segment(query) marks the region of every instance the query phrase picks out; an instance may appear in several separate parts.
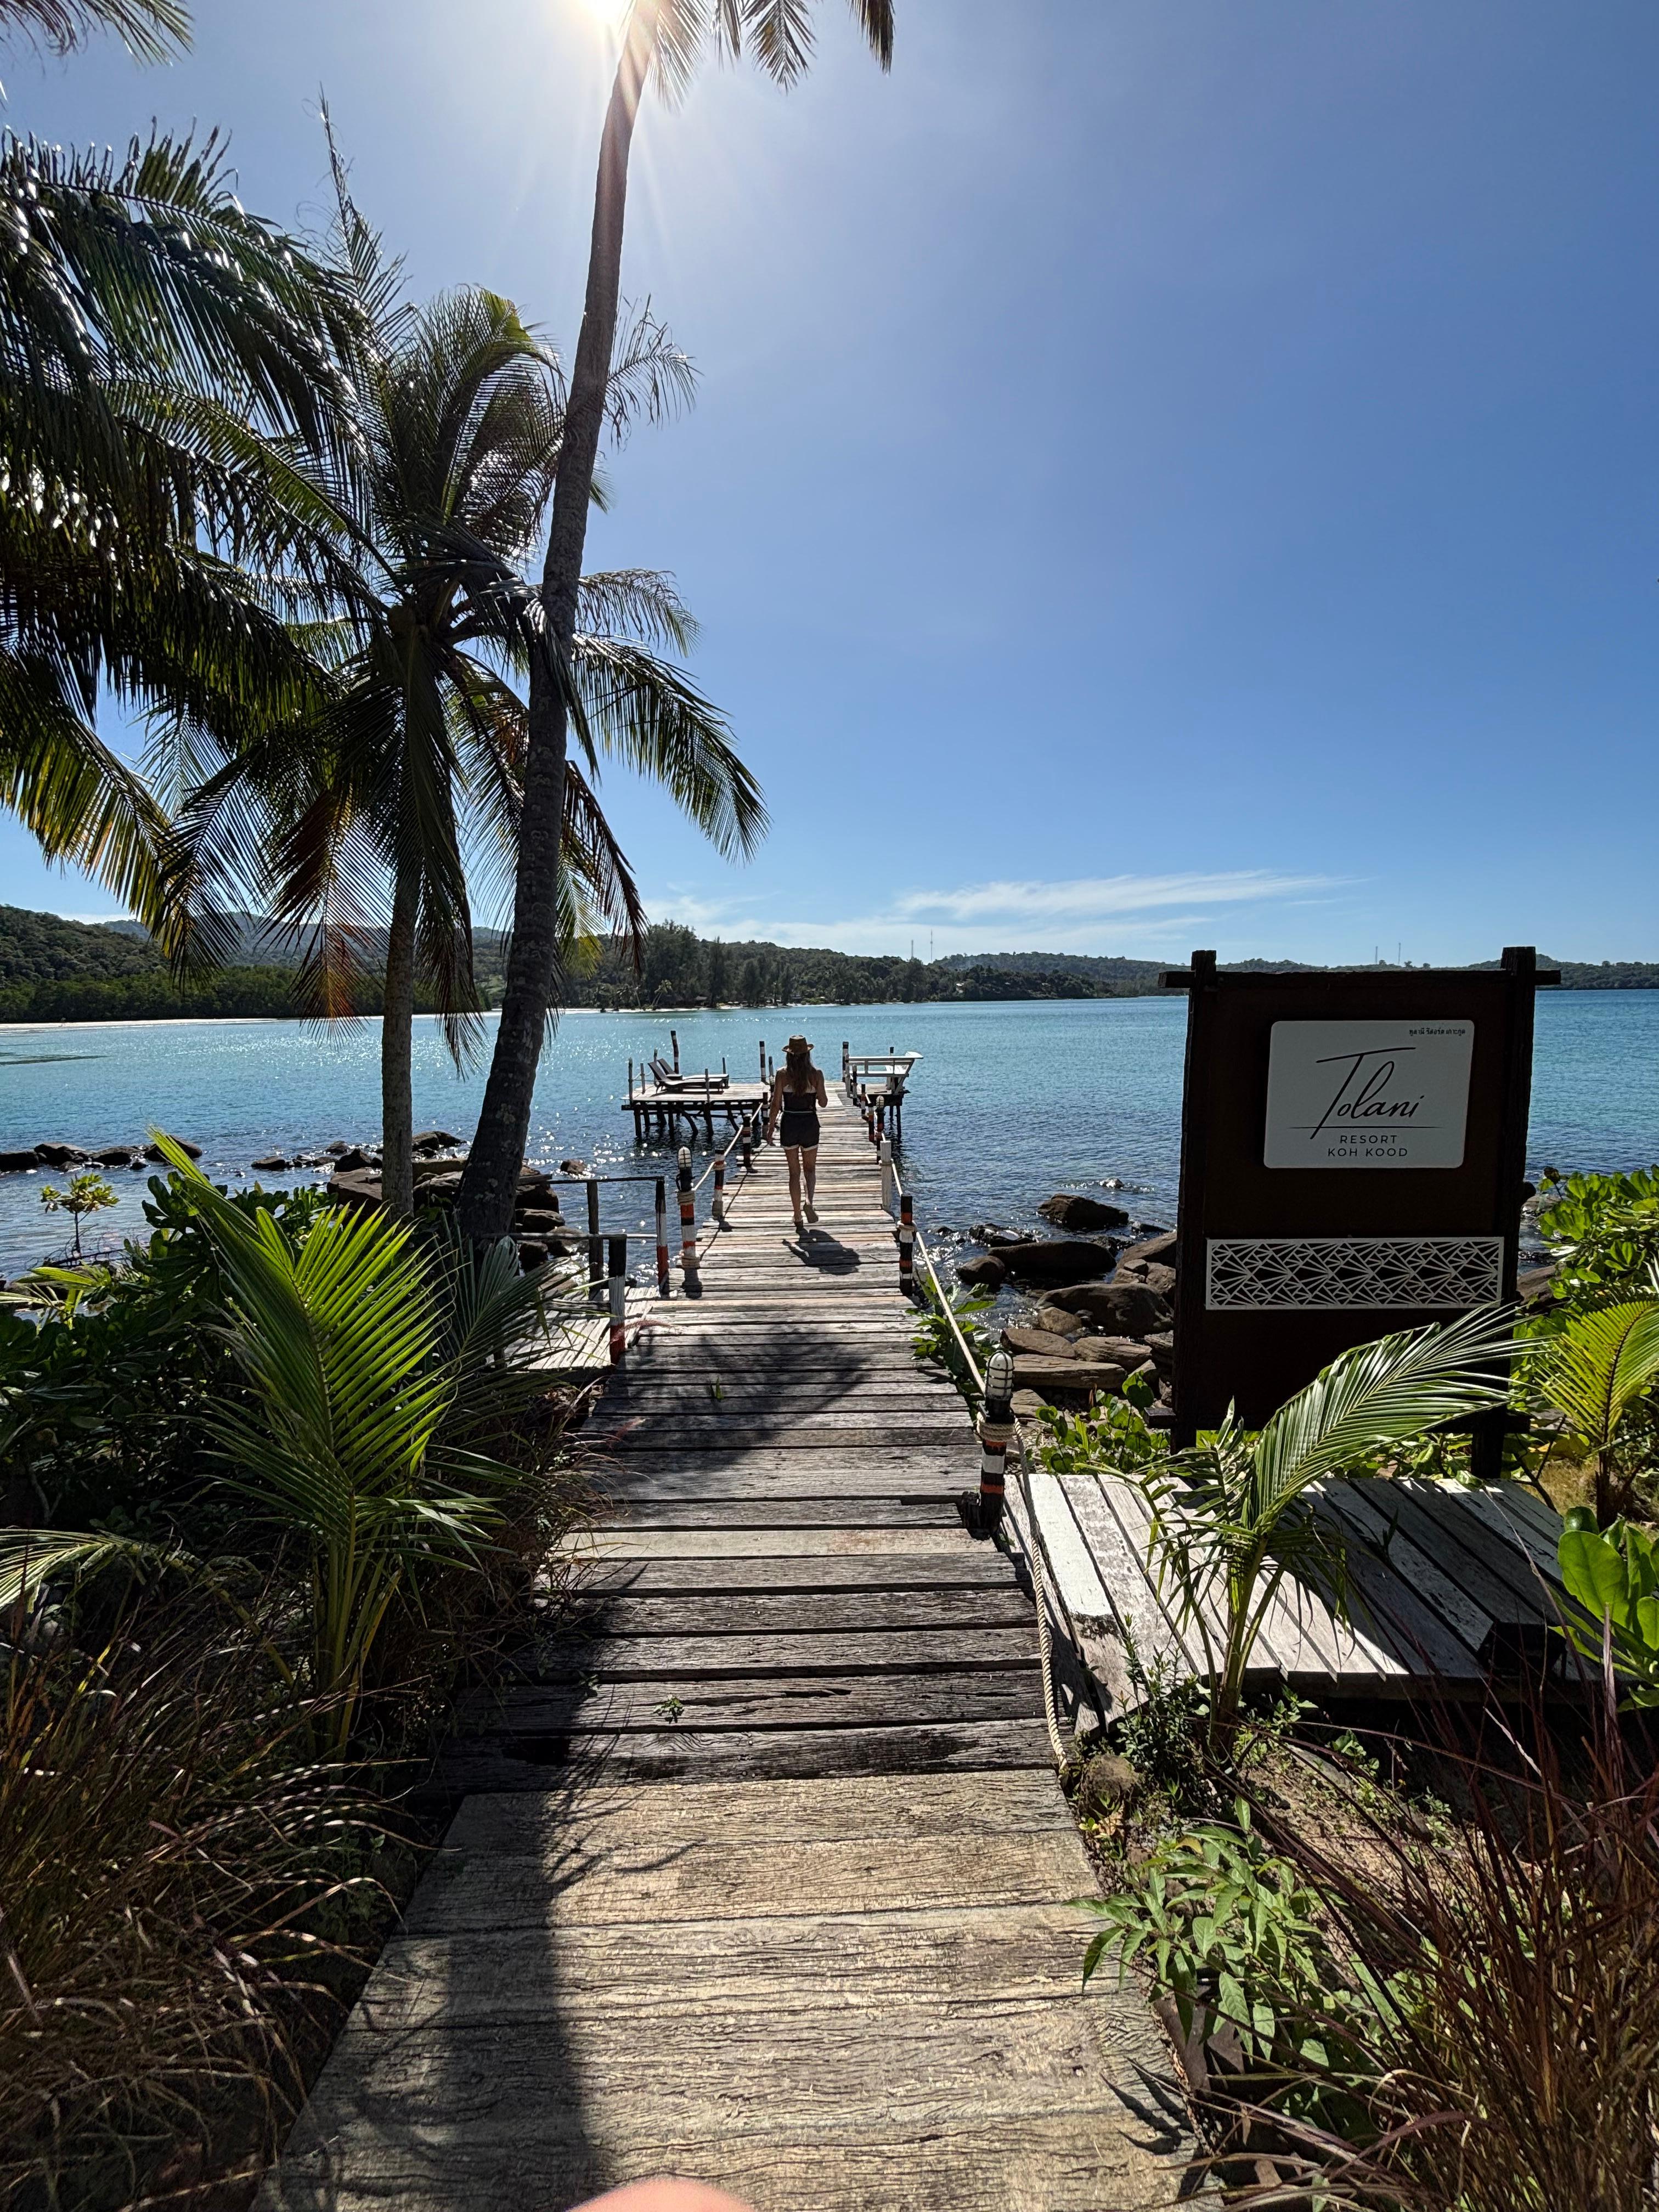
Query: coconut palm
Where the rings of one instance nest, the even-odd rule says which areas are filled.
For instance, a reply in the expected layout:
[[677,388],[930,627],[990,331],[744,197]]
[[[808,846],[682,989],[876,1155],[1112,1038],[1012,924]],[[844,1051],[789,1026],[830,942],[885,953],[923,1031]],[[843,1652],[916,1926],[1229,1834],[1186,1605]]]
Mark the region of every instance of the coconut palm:
[[[520,573],[550,492],[564,429],[559,368],[507,301],[484,290],[456,291],[420,308],[404,299],[400,269],[355,207],[331,136],[337,203],[334,270],[356,311],[343,378],[351,394],[348,432],[321,450],[294,449],[291,469],[326,517],[325,552],[285,586],[327,696],[294,723],[279,718],[227,749],[182,716],[166,732],[161,758],[183,799],[173,887],[194,919],[195,951],[216,951],[215,906],[234,882],[306,939],[305,978],[323,1012],[343,1012],[368,928],[386,923],[382,1036],[383,1193],[395,1211],[412,1210],[411,1028],[417,983],[434,991],[459,1058],[475,1013],[468,864],[510,867],[520,815],[526,715],[512,679],[531,662],[543,635],[541,601]],[[603,748],[648,764],[717,844],[759,807],[753,781],[731,750],[722,720],[659,649],[688,647],[694,627],[667,580],[646,571],[586,578],[567,668],[570,707],[594,774]],[[643,922],[637,891],[586,776],[566,779],[557,893],[560,940],[567,948],[592,917],[630,934]],[[649,315],[635,321],[612,376],[612,416],[663,410],[687,386],[688,365]]]
[[[87,867],[161,927],[156,856],[164,822],[141,780],[100,740],[95,718],[100,688],[143,707],[184,702],[204,721],[231,721],[255,700],[269,711],[294,705],[306,684],[306,660],[242,574],[290,539],[295,525],[266,438],[277,431],[322,440],[347,307],[331,281],[292,238],[243,211],[231,191],[219,143],[154,135],[116,154],[60,149],[9,135],[0,141],[0,802],[17,811],[51,857]],[[0,34],[18,28],[64,51],[100,23],[114,28],[140,57],[155,58],[187,27],[176,0],[0,0]]]
[[1621,1430],[1629,1417],[1646,1402],[1659,1376],[1659,1294],[1650,1295],[1548,1319],[1528,1340],[1524,1380],[1535,1404],[1558,1424],[1557,1445],[1569,1455],[1593,1467],[1595,1519],[1604,1525],[1632,1504],[1631,1477],[1620,1460]]
[[[533,656],[529,670],[528,750],[507,987],[481,1117],[459,1200],[462,1224],[476,1237],[499,1236],[507,1225],[529,1127],[531,1105],[557,963],[557,875],[569,728],[568,684],[562,674],[578,627],[586,526],[617,329],[629,163],[639,102],[650,76],[672,97],[684,88],[707,47],[735,62],[747,48],[775,82],[790,87],[811,63],[813,19],[808,0],[632,0],[601,142],[584,314],[572,374],[565,432],[541,580],[550,650]],[[884,69],[891,62],[893,0],[849,0],[858,24]],[[760,830],[758,820],[738,820],[736,843],[746,852]]]
[[1507,1359],[1515,1348],[1509,1317],[1499,1310],[1484,1309],[1454,1321],[1401,1332],[1344,1352],[1276,1412],[1260,1432],[1248,1431],[1230,1411],[1214,1433],[1164,1460],[1121,1470],[1144,1487],[1152,1509],[1149,1544],[1159,1583],[1173,1586],[1182,1623],[1195,1631],[1214,1685],[1208,1723],[1212,1750],[1228,1751],[1237,1725],[1245,1672],[1263,1623],[1285,1575],[1303,1573],[1322,1582],[1341,1610],[1346,1583],[1340,1540],[1307,1506],[1310,1487],[1385,1449],[1404,1445],[1443,1424],[1502,1406],[1508,1397]]

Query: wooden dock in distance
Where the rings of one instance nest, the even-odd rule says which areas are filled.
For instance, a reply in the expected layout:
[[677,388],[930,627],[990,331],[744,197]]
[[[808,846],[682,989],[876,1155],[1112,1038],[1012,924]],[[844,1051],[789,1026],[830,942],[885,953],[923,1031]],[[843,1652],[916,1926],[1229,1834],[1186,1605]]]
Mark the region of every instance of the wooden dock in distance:
[[797,1239],[777,1150],[727,1188],[728,1224],[704,1243],[701,1293],[647,1314],[588,1431],[611,1502],[578,1542],[583,1597],[574,1629],[526,1657],[520,1678],[471,1705],[444,1774],[462,1803],[399,1934],[380,1962],[264,2195],[266,2208],[362,2212],[395,2199],[404,2212],[558,2211],[610,2185],[671,2171],[727,2188],[763,2212],[1073,2212],[1174,2204],[1183,2173],[1184,2111],[1139,1991],[1079,1984],[1089,1923],[1069,1903],[1095,1881],[1052,1771],[1030,1602],[1006,1556],[967,1537],[954,1502],[978,1465],[971,1429],[954,1389],[916,1367],[876,1152],[857,1114],[833,1091],[820,1156],[817,1234]]

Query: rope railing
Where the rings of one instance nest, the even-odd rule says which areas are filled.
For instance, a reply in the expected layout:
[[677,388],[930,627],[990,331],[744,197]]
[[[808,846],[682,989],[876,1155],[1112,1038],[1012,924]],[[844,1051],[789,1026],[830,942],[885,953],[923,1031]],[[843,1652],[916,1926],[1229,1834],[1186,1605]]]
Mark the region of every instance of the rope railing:
[[[1009,1440],[1016,1455],[1016,1478],[1028,1533],[1025,1547],[1030,1565],[1037,1624],[1038,1654],[1045,1726],[1056,1765],[1065,1765],[1067,1755],[1057,1717],[1054,1685],[1052,1638],[1045,1559],[1030,1492],[1030,1468],[1024,1437],[1017,1419],[1011,1422]],[[908,1222],[912,1209],[896,1164],[884,1163],[921,1260],[936,1310],[945,1317],[983,1407],[988,1404],[988,1379],[967,1340],[920,1228]],[[994,1456],[982,1411],[977,1424],[987,1462]]]

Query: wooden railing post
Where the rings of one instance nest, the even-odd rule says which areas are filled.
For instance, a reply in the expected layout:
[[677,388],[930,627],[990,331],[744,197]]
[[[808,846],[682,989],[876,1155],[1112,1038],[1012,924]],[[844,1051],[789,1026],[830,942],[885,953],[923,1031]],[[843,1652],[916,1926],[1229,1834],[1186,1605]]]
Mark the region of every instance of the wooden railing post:
[[968,1517],[970,1534],[989,1539],[1000,1523],[1005,1506],[1006,1455],[1015,1431],[1012,1403],[1013,1362],[1006,1350],[998,1350],[988,1361],[984,1401],[977,1425],[981,1451],[979,1492]]
[[626,1312],[627,1235],[612,1235],[609,1240],[610,1361],[613,1366],[621,1364],[624,1354],[626,1337]]
[[717,1156],[714,1164],[714,1186],[711,1206],[712,1216],[717,1224],[723,1223],[725,1217],[725,1153]]
[[657,1271],[659,1292],[663,1298],[671,1296],[670,1254],[665,1178],[659,1177],[655,1183],[655,1215]]
[[688,1292],[695,1295],[700,1288],[696,1231],[696,1204],[691,1168],[691,1156],[688,1147],[681,1147],[678,1158],[678,1178],[682,1235],[682,1259],[684,1286]]
[[914,1260],[915,1235],[913,1214],[913,1200],[908,1191],[900,1194],[900,1216],[896,1231],[900,1288],[906,1295],[913,1295],[915,1287]]

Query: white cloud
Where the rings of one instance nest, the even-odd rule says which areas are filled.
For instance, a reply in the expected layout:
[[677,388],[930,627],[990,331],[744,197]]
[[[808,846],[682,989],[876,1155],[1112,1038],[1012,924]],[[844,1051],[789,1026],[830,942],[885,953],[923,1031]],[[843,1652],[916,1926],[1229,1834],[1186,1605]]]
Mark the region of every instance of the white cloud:
[[1316,903],[1352,880],[1331,876],[1246,869],[1225,872],[1121,876],[1052,881],[1004,879],[944,890],[914,890],[900,894],[884,911],[815,920],[757,915],[752,893],[741,913],[733,904],[673,890],[651,902],[651,912],[728,939],[760,939],[787,945],[823,946],[857,952],[908,953],[914,942],[918,957],[959,952],[1030,950],[1153,956],[1189,948],[1192,932],[1213,928],[1216,908],[1230,911]]

